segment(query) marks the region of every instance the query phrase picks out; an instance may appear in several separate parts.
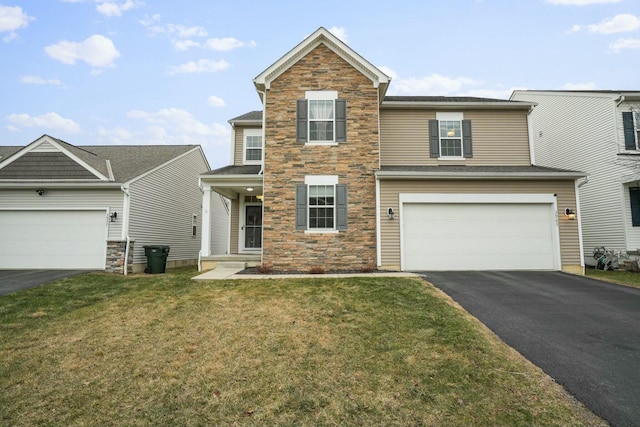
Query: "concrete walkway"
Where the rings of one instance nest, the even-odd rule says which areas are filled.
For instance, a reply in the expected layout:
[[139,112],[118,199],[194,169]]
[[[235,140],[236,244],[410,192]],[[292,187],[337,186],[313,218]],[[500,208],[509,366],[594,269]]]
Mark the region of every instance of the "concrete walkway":
[[337,278],[360,277],[419,277],[417,274],[404,272],[378,272],[370,273],[336,274],[237,274],[245,268],[233,267],[220,267],[203,273],[191,279],[196,280],[220,280],[255,279],[282,279],[305,278]]

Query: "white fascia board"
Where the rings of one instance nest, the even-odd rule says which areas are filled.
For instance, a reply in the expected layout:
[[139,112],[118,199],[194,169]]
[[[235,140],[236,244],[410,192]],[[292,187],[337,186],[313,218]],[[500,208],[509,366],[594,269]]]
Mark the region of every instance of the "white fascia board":
[[199,175],[200,182],[204,185],[211,185],[212,187],[221,186],[248,185],[246,184],[257,185],[262,186],[263,176],[255,174],[257,175]]
[[77,181],[69,180],[64,181],[58,180],[47,181],[39,180],[22,180],[20,181],[8,181],[4,182],[0,181],[0,188],[32,188],[38,186],[46,188],[66,188],[73,189],[80,188],[107,189],[120,188],[122,183],[100,181],[98,182]]
[[454,172],[431,172],[409,171],[375,171],[376,177],[382,180],[385,179],[518,179],[522,180],[539,179],[545,180],[562,178],[567,179],[577,179],[586,177],[588,174],[577,172],[542,172],[538,173],[516,172],[466,172],[462,173]]

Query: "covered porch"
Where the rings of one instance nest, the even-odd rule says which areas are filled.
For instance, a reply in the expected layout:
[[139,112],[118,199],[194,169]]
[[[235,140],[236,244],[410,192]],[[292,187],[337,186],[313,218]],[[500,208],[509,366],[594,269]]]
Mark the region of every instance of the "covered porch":
[[[199,177],[200,185],[203,193],[202,214],[202,237],[200,254],[199,269],[203,270],[215,268],[221,263],[244,263],[248,266],[260,265],[262,253],[262,213],[263,177],[259,165],[246,165],[242,166],[229,166],[206,173]],[[212,213],[210,208],[211,204],[212,193],[216,193],[225,197],[230,200],[230,228],[227,233],[229,237],[225,252],[216,254],[212,249],[212,241],[220,230],[216,230],[211,227]]]

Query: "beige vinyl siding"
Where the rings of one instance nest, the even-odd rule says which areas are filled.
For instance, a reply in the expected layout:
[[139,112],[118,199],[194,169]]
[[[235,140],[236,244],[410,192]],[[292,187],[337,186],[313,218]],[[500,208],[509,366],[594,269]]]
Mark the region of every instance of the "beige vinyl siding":
[[436,118],[436,110],[414,110],[382,109],[380,123],[381,165],[442,165],[461,164],[472,166],[505,165],[531,165],[528,136],[527,111],[495,110],[462,110],[464,118],[472,121],[473,157],[459,162],[444,161],[429,157],[429,149],[428,120]]
[[[198,186],[198,176],[209,169],[200,150],[196,149],[163,166],[135,181],[130,184],[131,204],[131,213],[129,235],[135,241],[134,252],[134,263],[146,263],[143,245],[165,245],[170,246],[169,260],[197,260],[200,248],[202,194]],[[192,236],[192,217],[197,214],[197,236]]]
[[243,165],[244,159],[244,129],[260,129],[260,127],[253,126],[255,127],[235,127],[234,154],[234,165],[239,166]]
[[513,96],[514,100],[532,101],[538,103],[530,117],[536,165],[576,170],[589,174],[588,182],[579,188],[580,208],[585,256],[590,257],[595,247],[603,246],[612,250],[635,249],[635,246],[628,246],[625,223],[625,215],[630,215],[629,205],[625,203],[622,177],[634,172],[624,160],[626,156],[619,156],[620,146],[625,147],[622,132],[621,112],[625,109],[624,103],[618,110],[615,106],[617,95],[594,93],[565,93],[516,91]]
[[50,188],[40,185],[38,187],[46,188],[45,196],[40,196],[35,192],[35,188],[11,189],[0,190],[0,210],[48,210],[71,209],[83,210],[88,209],[98,209],[118,213],[118,220],[114,222],[109,222],[105,219],[108,229],[107,240],[122,240],[122,219],[124,195],[119,188],[98,190],[94,189],[66,189]]
[[381,252],[381,267],[397,269],[400,265],[400,219],[398,215],[393,221],[388,219],[387,211],[390,206],[399,214],[399,193],[450,193],[454,194],[467,193],[490,194],[557,194],[557,202],[560,240],[561,261],[563,265],[580,265],[580,254],[578,230],[578,221],[567,220],[564,216],[565,207],[575,208],[576,204],[573,180],[554,181],[548,180],[525,181],[503,180],[475,180],[471,181],[449,180],[382,180],[380,184]]
[[230,254],[238,254],[239,238],[239,201],[237,198],[231,201],[231,214],[230,219],[231,223],[230,230]]

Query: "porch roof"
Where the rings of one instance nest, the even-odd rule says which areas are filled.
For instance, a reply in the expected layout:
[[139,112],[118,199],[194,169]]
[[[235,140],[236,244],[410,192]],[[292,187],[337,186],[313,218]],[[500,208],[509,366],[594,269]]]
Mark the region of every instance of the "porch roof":
[[258,195],[262,194],[263,180],[263,175],[260,173],[261,169],[261,165],[239,165],[241,166],[230,165],[201,174],[200,177],[201,188],[209,187],[214,191],[228,198],[233,199],[237,198],[238,194],[254,194]]

